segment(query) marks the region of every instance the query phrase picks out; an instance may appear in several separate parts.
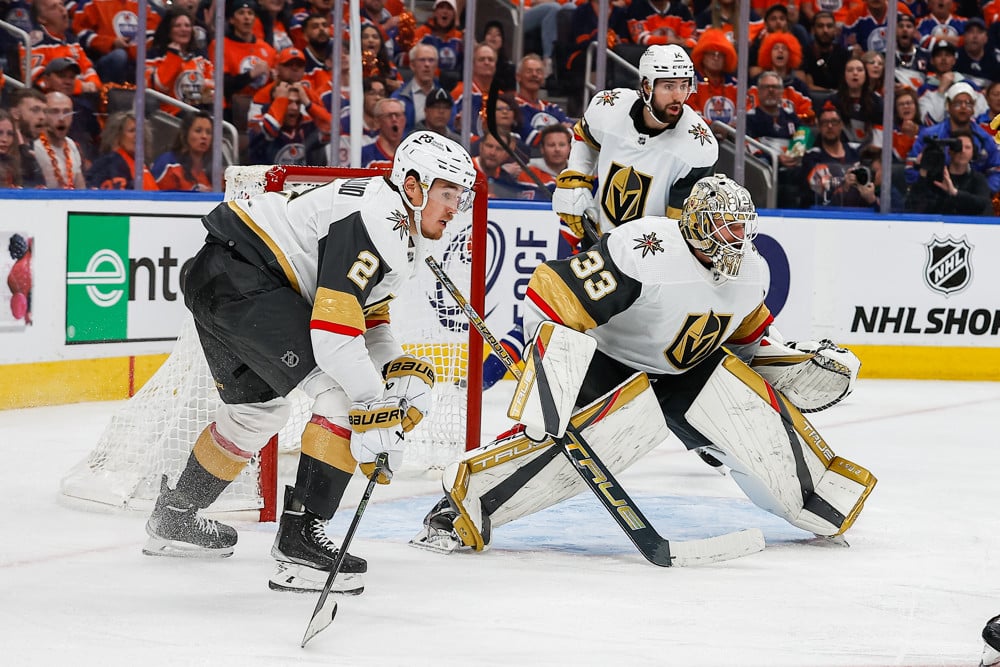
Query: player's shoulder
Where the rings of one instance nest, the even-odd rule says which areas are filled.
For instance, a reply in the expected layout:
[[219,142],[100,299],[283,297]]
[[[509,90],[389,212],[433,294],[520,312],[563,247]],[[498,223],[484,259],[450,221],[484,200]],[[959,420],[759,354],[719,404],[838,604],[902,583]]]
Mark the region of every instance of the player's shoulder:
[[357,209],[359,222],[364,226],[367,234],[384,260],[388,262],[391,268],[397,268],[406,262],[409,228],[409,217],[397,191],[382,177],[349,179],[337,183],[337,197],[342,200],[351,196],[352,189],[364,199]]
[[657,282],[659,277],[672,273],[666,268],[690,258],[690,253],[674,219],[658,216],[645,216],[616,227],[607,234],[605,242],[606,252],[621,272],[643,283]]
[[603,121],[612,121],[628,115],[633,105],[639,98],[638,90],[623,88],[598,91],[591,100],[585,114],[586,121],[590,124],[599,123]]
[[718,143],[714,134],[699,114],[690,107],[685,104],[681,115],[673,134],[682,145],[683,149],[678,152],[692,167],[712,166],[718,161]]

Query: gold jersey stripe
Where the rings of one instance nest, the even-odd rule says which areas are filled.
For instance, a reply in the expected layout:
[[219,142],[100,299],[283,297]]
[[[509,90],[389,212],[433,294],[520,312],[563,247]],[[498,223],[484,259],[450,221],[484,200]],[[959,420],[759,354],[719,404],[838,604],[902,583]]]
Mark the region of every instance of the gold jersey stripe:
[[323,287],[318,287],[312,313],[312,319],[341,325],[362,332],[366,331],[365,318],[361,306],[353,295]]
[[248,463],[249,459],[237,455],[221,447],[212,436],[209,428],[205,428],[197,439],[193,449],[193,454],[200,465],[208,472],[216,477],[230,482],[234,480]]
[[601,147],[599,142],[593,137],[588,128],[585,119],[581,118],[576,124],[573,129],[575,137],[578,137],[595,150],[600,151]]
[[586,310],[577,297],[567,286],[560,276],[546,264],[541,264],[535,270],[529,282],[528,289],[534,291],[560,319],[562,324],[581,332],[596,328],[597,324]]
[[231,210],[239,216],[246,226],[250,229],[261,239],[274,255],[289,283],[294,290],[301,294],[301,290],[291,265],[280,248],[263,229],[258,226],[247,213],[240,208],[233,200],[227,203]]
[[761,328],[771,315],[769,310],[766,305],[762,302],[755,310],[745,317],[736,330],[730,336],[728,340],[733,341],[737,341],[745,338],[751,335]]
[[357,464],[350,451],[350,439],[334,433],[317,424],[309,422],[305,427],[301,440],[302,444],[301,451],[312,458],[349,474],[353,474]]
[[666,217],[670,218],[674,220],[680,220],[682,213],[682,209],[674,207],[668,206],[666,210]]

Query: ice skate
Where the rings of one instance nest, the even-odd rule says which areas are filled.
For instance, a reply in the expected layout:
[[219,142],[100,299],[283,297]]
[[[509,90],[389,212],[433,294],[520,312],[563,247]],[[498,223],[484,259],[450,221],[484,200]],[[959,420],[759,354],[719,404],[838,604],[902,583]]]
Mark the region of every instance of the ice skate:
[[449,554],[462,545],[461,540],[455,532],[453,526],[453,521],[457,517],[457,513],[451,506],[447,498],[442,498],[425,517],[422,530],[409,541],[410,546],[440,553]]
[[230,526],[198,515],[198,508],[181,492],[169,489],[166,475],[162,475],[161,489],[153,511],[145,526],[149,538],[143,549],[144,554],[154,556],[217,558],[232,556],[238,537],[236,530]]
[[982,632],[982,636],[984,640],[984,645],[981,657],[980,667],[992,667],[996,665],[1000,665],[1000,615],[997,615],[988,621]]
[[[337,545],[326,536],[327,521],[307,510],[294,496],[292,487],[286,487],[284,508],[275,542],[270,553],[277,561],[275,572],[268,581],[271,590],[297,592],[318,592],[322,590],[337,558]],[[367,562],[363,559],[347,554],[334,583],[332,592],[358,595],[364,590],[364,574],[367,570]]]

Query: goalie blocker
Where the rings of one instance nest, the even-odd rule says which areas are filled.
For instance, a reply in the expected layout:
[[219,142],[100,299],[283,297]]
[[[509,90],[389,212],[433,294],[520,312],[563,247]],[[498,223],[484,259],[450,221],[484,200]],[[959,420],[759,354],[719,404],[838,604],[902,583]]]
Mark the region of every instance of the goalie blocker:
[[[841,535],[853,525],[877,479],[864,468],[835,454],[796,406],[736,357],[720,349],[694,371],[678,376],[656,376],[651,383],[644,374],[634,374],[575,414],[572,421],[613,474],[620,473],[674,432],[689,449],[705,448],[730,468],[733,478],[752,502],[796,526],[821,536]],[[478,550],[488,548],[494,528],[572,497],[586,488],[550,440],[535,443],[518,430],[486,446],[468,453],[464,459],[445,468],[442,482],[447,499],[457,516],[453,521],[454,533],[463,545]],[[588,386],[606,386],[607,378],[621,378],[622,366],[597,351],[580,396],[586,396]],[[458,545],[433,544],[434,534],[425,538],[424,546],[446,551]]]

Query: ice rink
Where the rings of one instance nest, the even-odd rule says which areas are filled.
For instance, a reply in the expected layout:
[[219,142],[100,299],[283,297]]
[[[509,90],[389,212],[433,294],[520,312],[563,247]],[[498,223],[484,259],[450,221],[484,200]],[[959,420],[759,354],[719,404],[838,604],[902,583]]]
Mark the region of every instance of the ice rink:
[[[0,663],[7,665],[571,665],[949,666],[978,664],[983,623],[1000,611],[1000,525],[997,520],[1000,479],[1000,383],[865,381],[844,403],[812,419],[836,453],[869,468],[880,480],[843,548],[806,543],[809,536],[751,505],[729,477],[719,476],[672,438],[619,478],[662,535],[678,539],[708,536],[755,525],[765,531],[767,549],[743,559],[701,567],[660,569],[642,559],[597,502],[587,495],[497,530],[491,552],[443,556],[413,549],[406,544],[439,494],[439,482],[431,477],[399,479],[375,492],[351,551],[370,562],[364,595],[340,598],[336,621],[304,649],[298,648],[316,597],[268,591],[275,524],[236,522],[241,537],[233,558],[209,561],[142,557],[145,515],[84,512],[58,500],[59,479],[91,449],[117,403],[84,404],[0,412],[2,531],[0,539]],[[329,532],[338,537],[344,533],[364,484],[358,476]],[[487,392],[487,414],[502,415],[504,386]],[[501,431],[506,423],[494,417],[488,431]]]

